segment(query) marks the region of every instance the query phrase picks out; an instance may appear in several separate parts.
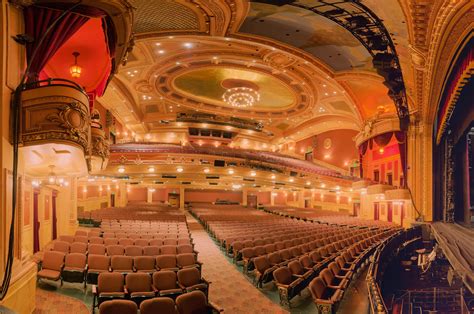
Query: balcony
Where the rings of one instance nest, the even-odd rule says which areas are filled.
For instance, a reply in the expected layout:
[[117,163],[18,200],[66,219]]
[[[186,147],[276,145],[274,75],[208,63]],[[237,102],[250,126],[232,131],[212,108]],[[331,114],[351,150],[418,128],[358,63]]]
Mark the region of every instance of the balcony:
[[92,120],[91,127],[91,151],[90,149],[91,157],[91,165],[90,163],[92,173],[104,170],[107,166],[110,153],[109,149],[110,145],[109,141],[104,131],[100,122]]
[[91,142],[91,132],[89,106],[89,98],[80,86],[73,82],[61,79],[49,79],[27,85],[21,96],[20,144],[30,175],[43,175],[50,165],[54,165],[58,174],[63,173],[82,175],[87,173],[86,157],[89,153],[89,149]]

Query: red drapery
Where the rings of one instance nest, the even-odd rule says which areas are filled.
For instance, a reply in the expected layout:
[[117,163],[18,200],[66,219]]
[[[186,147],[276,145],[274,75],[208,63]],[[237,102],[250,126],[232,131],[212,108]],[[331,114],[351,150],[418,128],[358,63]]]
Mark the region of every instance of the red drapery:
[[400,157],[403,175],[404,175],[403,188],[407,187],[406,186],[407,178],[407,153],[406,132],[402,131],[398,131],[394,132],[389,132],[378,135],[362,143],[359,147],[360,167],[360,175],[363,179],[363,170],[362,163],[363,157],[366,153],[368,148],[371,149],[373,148],[373,142],[375,142],[378,146],[383,147],[389,143],[393,136],[395,136],[399,147]]
[[[47,34],[40,46],[38,46],[40,39],[45,32],[62,13],[61,11],[30,6],[25,8],[24,12],[25,22],[25,28],[26,34],[30,35],[35,41],[26,45],[27,61],[30,66],[29,75],[27,79],[28,82],[33,82],[38,80],[40,72],[50,59],[65,42],[83,25],[87,22],[89,18],[84,16],[71,13],[67,13],[54,25],[52,30]],[[33,54],[37,48],[37,51],[34,60],[32,60]]]

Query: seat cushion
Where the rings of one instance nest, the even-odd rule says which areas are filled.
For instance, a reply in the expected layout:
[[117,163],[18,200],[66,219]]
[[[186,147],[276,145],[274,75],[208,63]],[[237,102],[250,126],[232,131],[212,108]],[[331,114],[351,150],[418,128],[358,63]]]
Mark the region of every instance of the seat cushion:
[[164,296],[174,294],[180,294],[184,292],[180,289],[178,288],[176,289],[172,289],[162,290],[157,293],[161,296]]
[[155,295],[156,294],[152,291],[148,292],[134,292],[129,295],[133,298],[142,297],[154,297]]
[[104,298],[123,298],[125,297],[125,293],[123,292],[101,292],[103,293],[99,293],[99,297]]
[[38,272],[38,277],[44,278],[52,280],[57,280],[60,278],[60,274],[62,274],[58,271],[47,269],[43,269]]
[[66,267],[65,266],[64,271],[77,272],[84,272],[84,268],[76,267]]

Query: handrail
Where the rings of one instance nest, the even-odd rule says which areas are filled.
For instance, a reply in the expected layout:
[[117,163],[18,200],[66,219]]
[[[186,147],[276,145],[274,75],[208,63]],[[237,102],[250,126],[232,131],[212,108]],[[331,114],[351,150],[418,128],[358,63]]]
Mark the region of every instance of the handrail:
[[[77,90],[81,92],[86,96],[87,96],[87,92],[77,83],[73,81],[65,79],[59,78],[50,78],[42,80],[27,83],[23,84],[23,90],[27,90],[31,89],[44,87],[49,86],[65,86],[72,87]],[[61,82],[66,83],[68,84],[56,84],[56,82]],[[48,83],[45,85],[40,85],[44,83]]]
[[374,254],[372,263],[370,264],[366,279],[368,287],[368,293],[370,301],[371,313],[389,313],[381,292],[381,279],[389,260],[398,253],[398,249],[406,242],[411,241],[419,237],[421,233],[421,226],[417,226],[406,230],[402,230],[396,233],[382,242],[377,249]]

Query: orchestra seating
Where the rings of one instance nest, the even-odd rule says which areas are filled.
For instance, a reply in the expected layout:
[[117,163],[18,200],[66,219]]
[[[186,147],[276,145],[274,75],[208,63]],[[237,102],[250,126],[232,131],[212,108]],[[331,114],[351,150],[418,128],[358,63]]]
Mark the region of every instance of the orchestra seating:
[[142,301],[162,296],[170,297],[174,300],[179,296],[197,290],[202,291],[206,298],[210,283],[201,277],[201,264],[198,260],[198,252],[194,250],[194,244],[183,213],[175,209],[154,208],[150,206],[130,206],[125,208],[98,210],[95,217],[99,217],[100,227],[78,229],[74,235],[62,235],[47,246],[39,260],[38,278],[64,282],[82,283],[85,290],[88,284],[92,285],[93,299],[93,308],[100,306],[100,312],[110,313],[119,308],[133,309],[129,302],[118,302],[114,304],[101,306],[106,301],[120,299],[133,301],[138,309]]
[[[339,302],[354,276],[367,265],[369,257],[382,240],[397,232],[398,228],[392,225],[380,224],[364,225],[364,220],[354,224],[326,224],[281,216],[239,206],[223,206],[209,205],[204,208],[191,207],[190,211],[205,227],[208,232],[235,263],[242,266],[243,272],[252,277],[256,286],[260,288],[271,281],[277,286],[281,304],[289,306],[292,298],[308,287],[317,306],[326,306]],[[344,222],[346,217],[341,217]]]

